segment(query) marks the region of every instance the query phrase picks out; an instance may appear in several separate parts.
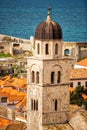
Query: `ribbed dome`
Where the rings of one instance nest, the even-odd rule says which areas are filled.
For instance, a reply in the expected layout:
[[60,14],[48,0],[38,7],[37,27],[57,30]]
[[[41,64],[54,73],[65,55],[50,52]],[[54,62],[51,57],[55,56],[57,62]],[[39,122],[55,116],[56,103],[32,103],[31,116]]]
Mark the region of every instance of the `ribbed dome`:
[[59,24],[52,20],[51,19],[49,14],[47,17],[47,20],[42,22],[37,26],[35,34],[35,39],[41,40],[42,38],[42,40],[45,39],[51,40],[54,39],[62,39],[62,30]]

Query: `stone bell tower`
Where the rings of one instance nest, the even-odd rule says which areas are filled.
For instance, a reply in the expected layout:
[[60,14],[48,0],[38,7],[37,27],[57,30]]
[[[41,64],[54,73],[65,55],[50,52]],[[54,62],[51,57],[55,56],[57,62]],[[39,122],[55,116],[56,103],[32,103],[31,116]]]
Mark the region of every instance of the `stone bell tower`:
[[27,124],[28,130],[44,130],[43,127],[45,125],[52,125],[61,123],[65,123],[68,121],[69,117],[69,72],[69,68],[71,65],[71,59],[62,57],[62,48],[63,44],[62,37],[62,30],[59,24],[52,20],[51,15],[51,8],[49,8],[48,13],[47,19],[39,24],[37,28],[36,27],[35,38],[35,47],[34,56],[32,57],[28,57],[27,61],[28,65],[28,69],[27,74],[28,81],[27,100]]

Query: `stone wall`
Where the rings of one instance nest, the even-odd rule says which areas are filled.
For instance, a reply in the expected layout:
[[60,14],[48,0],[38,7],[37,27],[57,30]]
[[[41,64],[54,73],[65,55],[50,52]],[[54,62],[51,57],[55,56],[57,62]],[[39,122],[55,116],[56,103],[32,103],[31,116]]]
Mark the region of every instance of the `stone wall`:
[[75,130],[87,130],[87,125],[83,116],[81,116],[81,114],[79,112],[75,114],[74,117],[71,118],[69,122],[69,123],[73,128]]
[[0,115],[6,118],[11,119],[15,119],[15,111],[11,109],[6,107],[0,106]]
[[69,54],[68,56],[70,56],[77,59],[75,60],[78,61],[82,59],[87,57],[87,42],[63,42],[63,56],[66,54],[64,53],[66,49],[68,49],[70,53]]

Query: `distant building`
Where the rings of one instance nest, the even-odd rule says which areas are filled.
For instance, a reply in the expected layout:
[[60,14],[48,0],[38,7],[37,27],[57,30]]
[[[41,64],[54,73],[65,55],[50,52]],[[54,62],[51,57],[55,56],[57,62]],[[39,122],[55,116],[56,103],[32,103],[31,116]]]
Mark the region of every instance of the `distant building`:
[[64,42],[63,47],[63,56],[70,56],[76,59],[76,62],[87,57],[87,42]]
[[35,33],[34,50],[34,56],[32,57],[28,57],[27,62],[28,63],[27,68],[28,71],[27,72],[28,86],[27,91],[27,129],[30,130],[45,130],[45,125],[51,125],[65,123],[69,121],[69,69],[72,65],[73,63],[73,59],[72,59],[68,56],[63,56],[62,53],[63,49],[62,30],[59,24],[52,20],[50,14],[51,13],[50,10],[52,9],[49,9],[47,19],[38,25],[38,26]]
[[[25,39],[18,38],[10,36],[2,35],[0,35],[0,52],[5,53],[9,53],[13,55],[18,55],[22,54],[26,52],[30,52],[34,51],[34,43],[35,39],[32,35],[29,40]],[[67,57],[69,56],[70,58],[70,56],[76,59],[76,61],[78,61],[87,57],[87,42],[69,42],[61,41],[63,42],[62,49],[63,47],[62,54],[63,56],[67,56]]]
[[0,106],[0,118],[1,116],[6,118],[15,120],[15,111],[9,108],[4,106]]
[[4,76],[10,74],[14,74],[14,68],[12,68],[12,64],[16,62],[15,61],[13,58],[0,58],[0,76]]
[[70,87],[74,87],[74,88],[78,86],[83,86],[87,88],[87,69],[83,68],[78,68],[76,69],[71,69],[70,72]]
[[23,54],[24,51],[30,51],[31,49],[30,40],[24,39],[13,37],[12,36],[0,35],[0,53],[9,53],[13,55],[22,54]]
[[78,62],[76,62],[72,69],[70,71],[70,86],[76,88],[74,87],[81,86],[87,87],[87,58],[85,59],[84,59]]

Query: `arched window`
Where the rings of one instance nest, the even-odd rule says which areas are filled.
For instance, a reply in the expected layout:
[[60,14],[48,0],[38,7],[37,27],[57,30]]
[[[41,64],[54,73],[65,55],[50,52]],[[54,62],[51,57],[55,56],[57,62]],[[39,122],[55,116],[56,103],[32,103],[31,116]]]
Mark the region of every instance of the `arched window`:
[[58,71],[58,76],[57,83],[60,83],[61,77],[61,73],[62,72]]
[[31,110],[35,110],[38,111],[38,100],[35,100],[31,99]]
[[56,44],[55,47],[55,54],[58,54],[58,44]]
[[55,80],[54,76],[55,78],[55,72],[51,72],[51,84],[54,84],[54,78]]
[[39,83],[39,72],[37,72],[36,75],[36,83]]
[[38,111],[38,100],[36,100],[36,111]]
[[35,109],[34,108],[33,103],[33,99],[31,99],[31,110]]
[[36,108],[36,104],[34,99],[34,111]]
[[45,54],[49,54],[49,50],[48,52],[49,48],[47,43],[45,46]]
[[64,55],[68,56],[70,53],[69,49],[65,49],[64,54]]
[[40,46],[38,42],[37,47],[37,54],[40,54]]
[[36,72],[32,71],[32,83],[36,82],[35,81],[35,73]]
[[57,111],[58,103],[57,104],[57,99],[55,99],[54,104],[54,110]]

